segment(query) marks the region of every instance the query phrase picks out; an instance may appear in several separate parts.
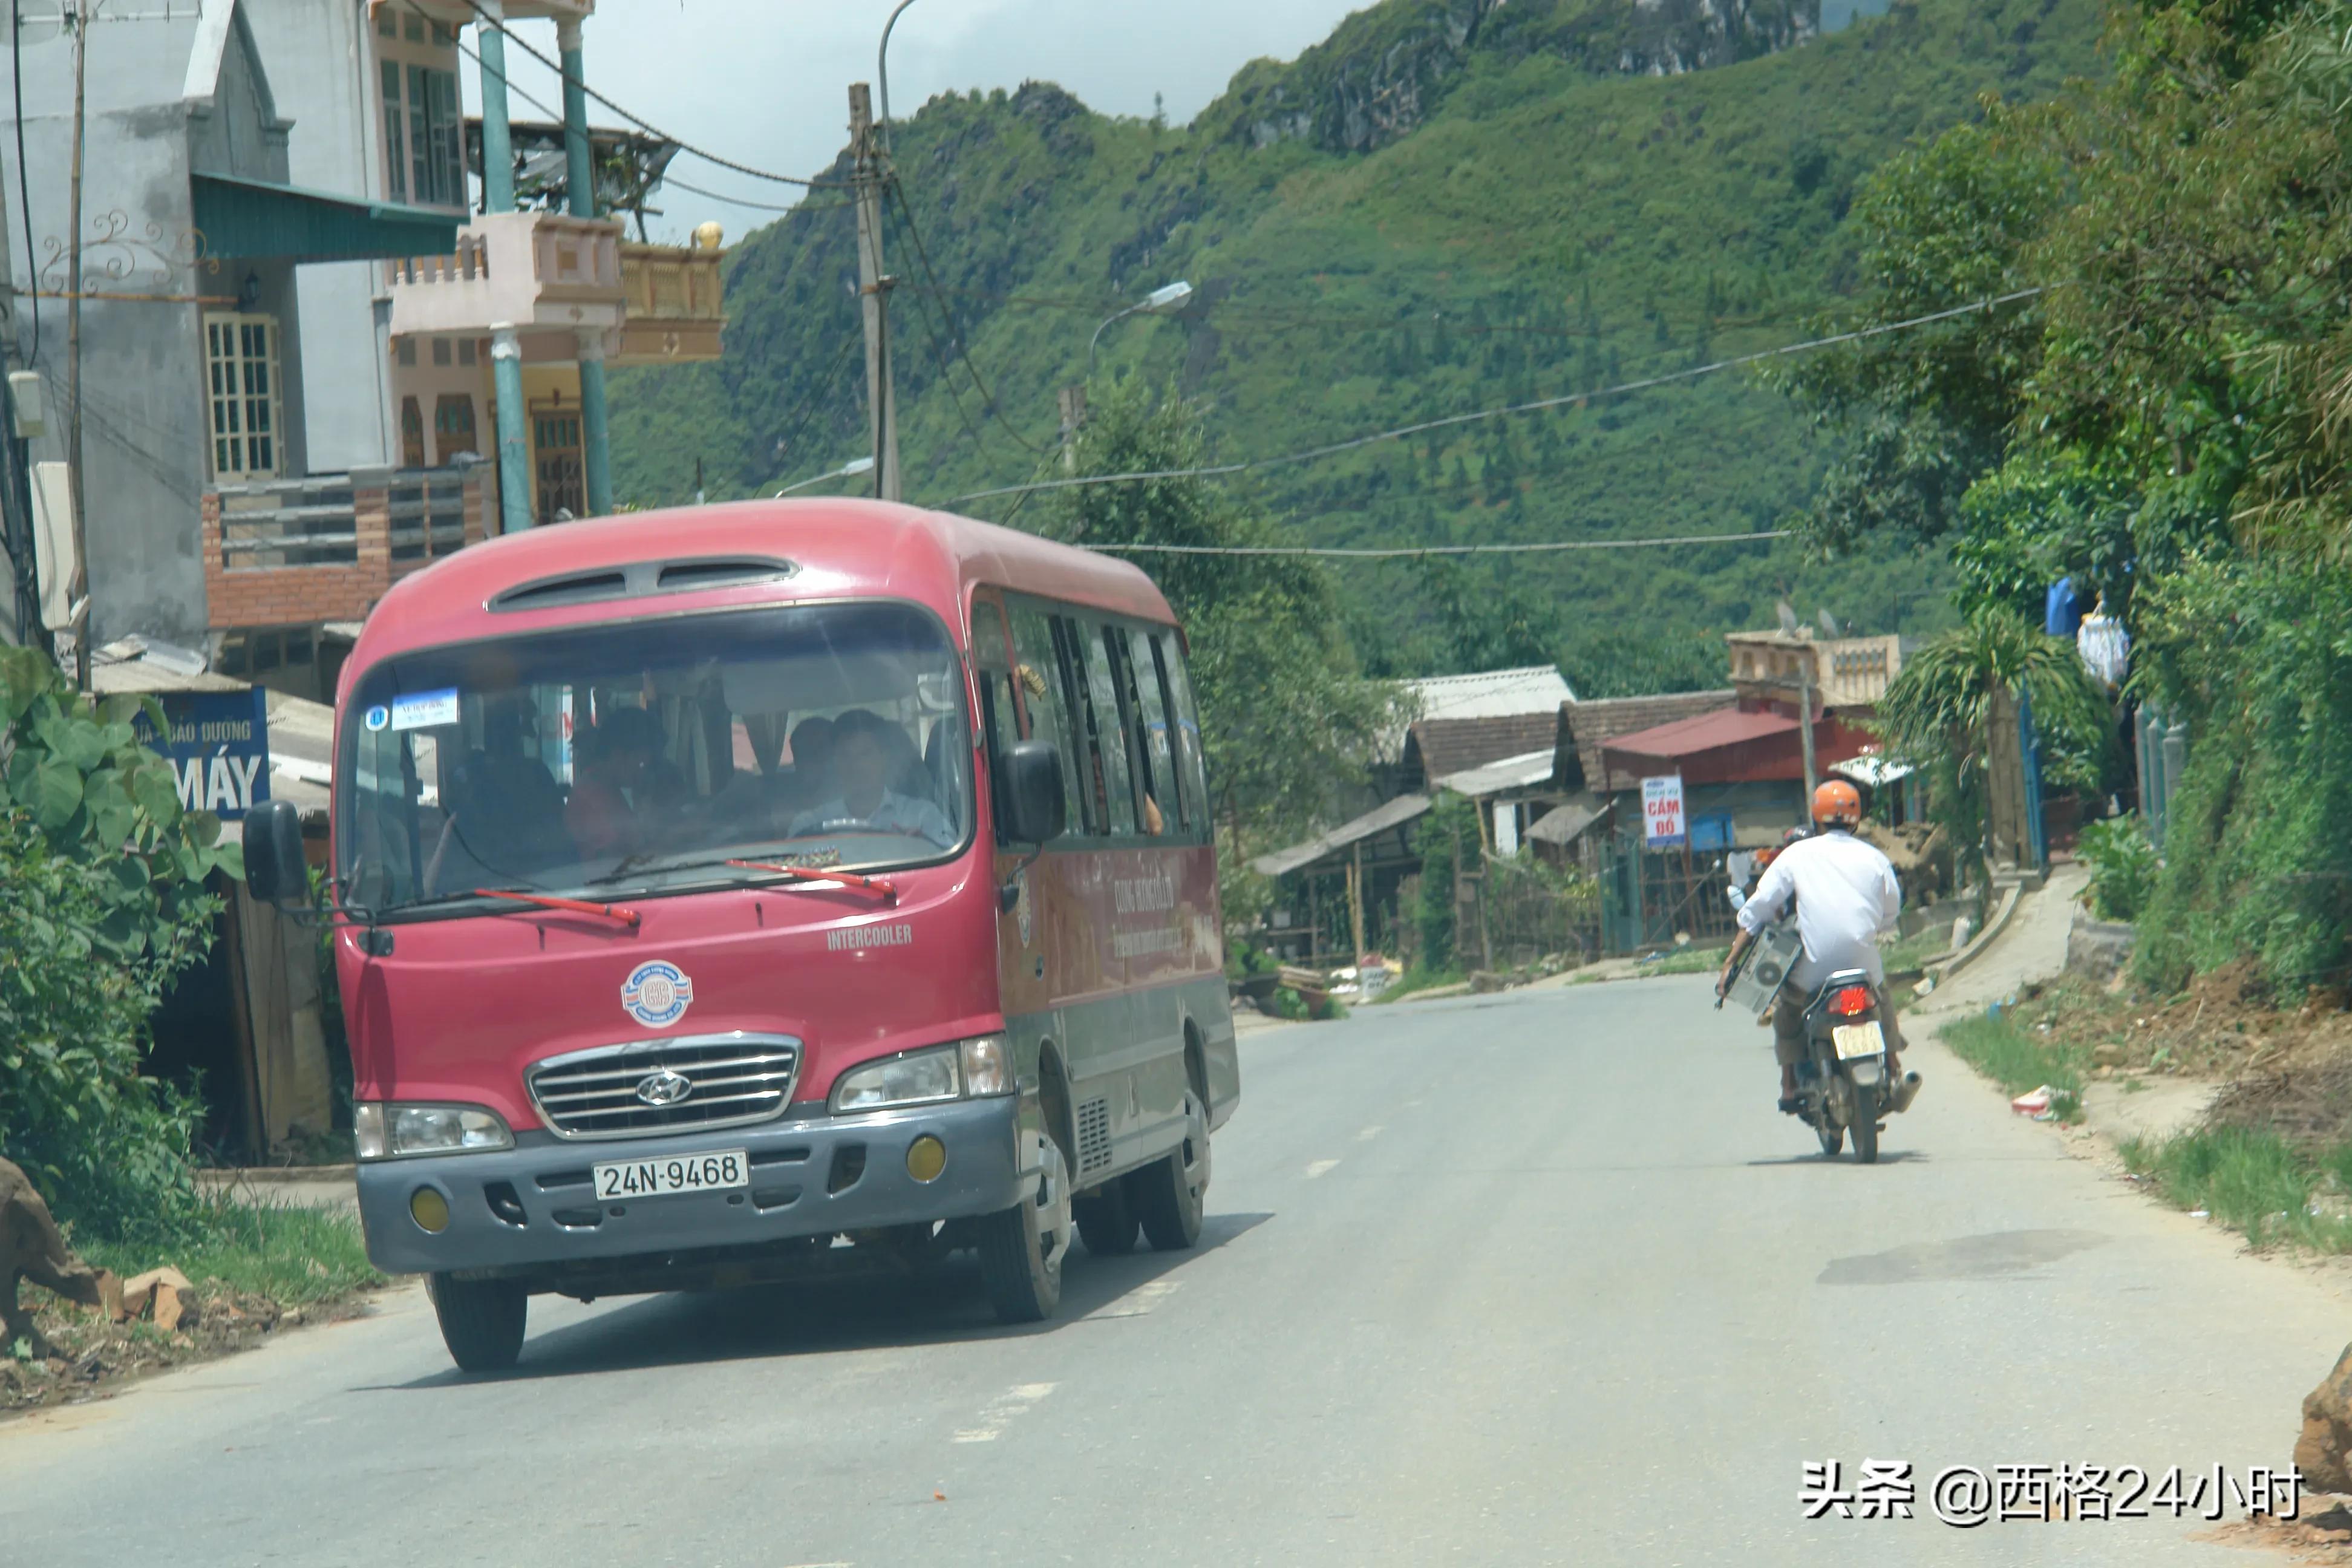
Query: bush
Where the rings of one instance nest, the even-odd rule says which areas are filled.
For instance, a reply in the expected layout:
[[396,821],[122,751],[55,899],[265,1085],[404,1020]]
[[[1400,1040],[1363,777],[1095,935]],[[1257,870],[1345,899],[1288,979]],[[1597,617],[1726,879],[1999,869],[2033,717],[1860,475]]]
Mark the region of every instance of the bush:
[[26,1168],[60,1217],[96,1237],[162,1238],[200,1223],[188,1161],[194,1110],[186,1098],[140,1076],[150,1014],[173,979],[205,953],[221,904],[204,889],[214,871],[241,875],[241,857],[221,843],[217,818],[183,809],[172,766],[139,743],[132,721],[142,712],[159,733],[166,721],[153,700],[86,699],[45,658],[31,649],[0,647],[0,1154]]
[[2136,921],[2152,896],[2160,865],[2155,850],[2137,819],[2126,816],[2084,826],[2078,843],[2081,854],[2094,870],[2086,894],[2094,915],[2104,921]]
[[1453,969],[1457,958],[1455,886],[1457,865],[1477,863],[1482,842],[1475,802],[1448,792],[1442,794],[1414,833],[1414,846],[1422,859],[1417,903],[1412,913],[1420,944],[1419,966],[1433,972]]
[[198,1206],[188,1155],[198,1112],[191,1099],[140,1074],[150,1015],[172,978],[200,955],[210,932],[206,909],[194,904],[155,931],[139,952],[125,954],[103,940],[114,880],[109,871],[58,855],[20,812],[0,814],[0,949],[9,959],[0,976],[0,1152],[26,1169],[62,1218],[90,1234],[132,1241],[157,1240],[194,1221]]

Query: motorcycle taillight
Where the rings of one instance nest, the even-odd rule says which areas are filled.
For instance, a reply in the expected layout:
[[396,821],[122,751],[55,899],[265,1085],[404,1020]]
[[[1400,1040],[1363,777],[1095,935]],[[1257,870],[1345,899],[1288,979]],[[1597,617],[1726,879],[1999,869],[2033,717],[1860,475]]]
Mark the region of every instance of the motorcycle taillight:
[[1873,996],[1869,988],[1863,986],[1848,986],[1840,989],[1832,1001],[1831,1011],[1843,1016],[1853,1016],[1870,1011],[1873,1005]]

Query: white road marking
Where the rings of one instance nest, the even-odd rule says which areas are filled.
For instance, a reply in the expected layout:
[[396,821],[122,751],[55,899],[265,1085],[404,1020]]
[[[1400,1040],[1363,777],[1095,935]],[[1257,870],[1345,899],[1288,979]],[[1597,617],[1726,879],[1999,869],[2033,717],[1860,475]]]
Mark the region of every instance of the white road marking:
[[1384,1130],[1384,1124],[1374,1124],[1361,1131],[1358,1135],[1358,1142],[1370,1142],[1381,1134]]
[[1051,1382],[1016,1385],[991,1404],[982,1414],[982,1426],[957,1431],[951,1439],[957,1443],[992,1442],[1002,1436],[1005,1425],[1052,1393],[1056,1385]]
[[1310,1180],[1318,1178],[1341,1163],[1336,1159],[1327,1159],[1312,1163],[1307,1168],[1305,1173],[1306,1178]]
[[1181,1280],[1165,1278],[1146,1281],[1084,1316],[1083,1321],[1132,1317],[1148,1314],[1152,1309],[1181,1287]]

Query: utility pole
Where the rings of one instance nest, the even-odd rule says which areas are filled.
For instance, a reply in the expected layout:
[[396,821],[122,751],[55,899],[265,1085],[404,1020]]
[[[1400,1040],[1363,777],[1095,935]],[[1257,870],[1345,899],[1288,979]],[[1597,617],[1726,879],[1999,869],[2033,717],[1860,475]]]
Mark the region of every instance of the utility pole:
[[1059,390],[1061,465],[1065,474],[1076,473],[1075,438],[1087,415],[1087,397],[1085,385],[1072,385]]
[[71,620],[77,689],[90,689],[89,618],[82,417],[80,328],[82,288],[83,185],[86,104],[86,48],[90,0],[78,0],[74,47],[75,100],[71,150],[68,329],[69,420],[68,432],[68,476],[72,511],[71,527],[75,563],[67,601],[73,608]]
[[888,340],[887,297],[896,281],[884,271],[882,246],[882,165],[875,132],[868,84],[854,83],[849,87],[850,125],[855,172],[859,268],[876,497],[892,502],[901,499],[895,398]]
[[1812,656],[1818,644],[1803,647],[1799,661],[1800,725],[1806,804],[1804,810],[1810,814],[1811,800],[1818,784],[1813,720],[1814,689]]

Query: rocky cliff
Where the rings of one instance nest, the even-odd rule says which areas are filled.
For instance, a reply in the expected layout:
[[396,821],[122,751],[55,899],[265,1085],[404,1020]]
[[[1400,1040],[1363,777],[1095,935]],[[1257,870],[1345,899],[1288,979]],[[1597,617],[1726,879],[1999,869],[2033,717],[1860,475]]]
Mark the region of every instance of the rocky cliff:
[[1421,5],[1382,6],[1350,16],[1329,39],[1288,66],[1261,60],[1245,68],[1202,120],[1227,136],[1261,148],[1296,138],[1328,152],[1367,153],[1402,138],[1430,118],[1449,89],[1478,67],[1508,68],[1534,56],[1559,58],[1594,74],[1671,76],[1769,54],[1802,43],[1818,33],[1820,0],[1428,0]]

